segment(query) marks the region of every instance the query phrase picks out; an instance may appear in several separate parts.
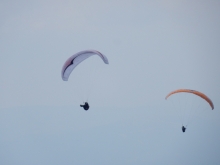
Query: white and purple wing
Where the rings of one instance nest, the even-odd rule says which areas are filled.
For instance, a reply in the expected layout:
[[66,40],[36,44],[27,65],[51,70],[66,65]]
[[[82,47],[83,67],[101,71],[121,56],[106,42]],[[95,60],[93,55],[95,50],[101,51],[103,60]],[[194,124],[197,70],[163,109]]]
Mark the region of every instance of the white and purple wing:
[[78,64],[79,64],[86,59],[93,55],[97,55],[102,59],[105,64],[108,64],[109,63],[107,57],[105,56],[101,53],[95,50],[84,50],[86,51],[82,51],[75,54],[68,58],[66,62],[64,64],[62,69],[61,76],[64,81],[68,81],[68,79],[71,73]]

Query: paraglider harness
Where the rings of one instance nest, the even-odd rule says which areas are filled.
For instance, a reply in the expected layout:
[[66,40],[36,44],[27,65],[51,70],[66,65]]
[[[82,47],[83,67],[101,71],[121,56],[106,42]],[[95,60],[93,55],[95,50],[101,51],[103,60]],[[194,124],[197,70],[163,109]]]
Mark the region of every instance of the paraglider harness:
[[85,108],[83,109],[87,111],[89,109],[89,105],[86,101],[84,105],[81,105],[79,106]]
[[187,127],[182,126],[182,132],[185,132],[186,128]]

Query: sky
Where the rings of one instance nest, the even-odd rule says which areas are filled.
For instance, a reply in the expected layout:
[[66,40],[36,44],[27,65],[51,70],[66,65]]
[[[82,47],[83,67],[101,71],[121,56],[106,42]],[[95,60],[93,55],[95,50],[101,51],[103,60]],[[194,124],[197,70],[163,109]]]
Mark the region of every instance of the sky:
[[[72,164],[83,165],[123,165],[143,164],[162,165],[195,165],[220,164],[219,154],[220,150],[219,107],[220,89],[219,60],[220,46],[220,1],[216,0],[156,0],[152,1],[148,0],[64,0],[12,1],[0,0],[0,74],[2,78],[0,82],[1,91],[0,118],[0,164],[7,165],[68,165]],[[61,77],[61,70],[64,63],[70,56],[80,51],[88,49],[98,50],[108,58],[110,64],[106,65],[98,56],[93,56],[81,63],[72,73],[68,81],[64,82]],[[180,88],[193,89],[205,93],[213,102],[215,107],[213,111],[203,99],[187,95],[174,96],[166,101],[165,97],[169,92]],[[185,133],[181,131],[182,122],[181,118],[187,116],[181,112],[194,111],[192,117]],[[79,105],[87,98],[91,108],[85,112]]]

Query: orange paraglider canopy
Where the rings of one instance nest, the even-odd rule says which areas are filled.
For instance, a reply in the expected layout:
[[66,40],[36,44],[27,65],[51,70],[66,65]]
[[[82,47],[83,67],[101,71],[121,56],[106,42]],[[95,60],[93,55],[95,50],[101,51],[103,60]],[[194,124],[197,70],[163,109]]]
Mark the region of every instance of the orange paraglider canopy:
[[173,91],[168,94],[165,98],[166,99],[170,96],[174,94],[183,92],[190,93],[194,94],[202,98],[208,102],[212,109],[213,111],[214,107],[214,106],[211,100],[212,99],[210,99],[204,94],[200,92],[195,90],[185,89],[179,89],[174,91]]

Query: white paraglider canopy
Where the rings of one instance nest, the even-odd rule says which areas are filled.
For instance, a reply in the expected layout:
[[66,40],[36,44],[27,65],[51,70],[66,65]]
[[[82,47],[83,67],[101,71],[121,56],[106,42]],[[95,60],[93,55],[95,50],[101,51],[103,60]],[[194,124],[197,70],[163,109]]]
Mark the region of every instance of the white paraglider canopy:
[[98,51],[94,50],[84,50],[86,51],[82,51],[77,53],[73,55],[69,58],[67,60],[64,64],[62,69],[61,76],[64,81],[68,81],[68,79],[71,73],[77,65],[81,63],[83,61],[91,56],[96,55],[97,55],[102,59],[105,64],[108,64],[109,63],[107,57],[103,55],[103,54]]

